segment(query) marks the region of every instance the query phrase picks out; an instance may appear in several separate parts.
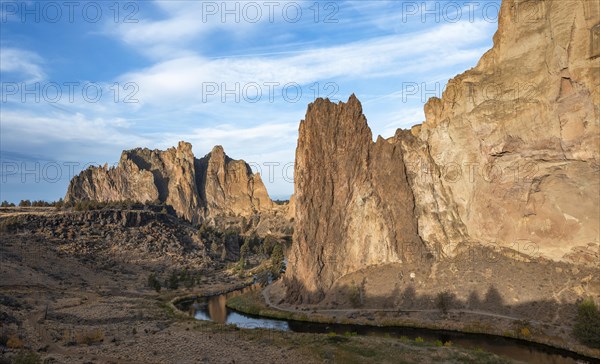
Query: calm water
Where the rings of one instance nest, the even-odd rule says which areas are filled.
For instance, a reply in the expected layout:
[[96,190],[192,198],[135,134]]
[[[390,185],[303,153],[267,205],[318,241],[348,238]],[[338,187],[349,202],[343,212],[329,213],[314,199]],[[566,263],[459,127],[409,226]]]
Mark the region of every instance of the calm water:
[[561,364],[566,363],[600,363],[600,360],[586,358],[570,352],[552,348],[545,346],[497,336],[460,333],[451,331],[420,329],[401,327],[384,327],[357,325],[310,323],[300,321],[272,319],[241,313],[226,307],[227,299],[239,294],[260,288],[253,286],[226,294],[210,297],[192,302],[182,303],[180,307],[199,320],[208,320],[225,324],[232,324],[242,328],[264,328],[285,331],[309,333],[328,333],[333,332],[341,335],[348,332],[369,336],[387,336],[399,338],[405,336],[413,340],[418,336],[429,342],[439,340],[443,342],[451,341],[453,345],[472,349],[477,348],[513,359],[531,363]]

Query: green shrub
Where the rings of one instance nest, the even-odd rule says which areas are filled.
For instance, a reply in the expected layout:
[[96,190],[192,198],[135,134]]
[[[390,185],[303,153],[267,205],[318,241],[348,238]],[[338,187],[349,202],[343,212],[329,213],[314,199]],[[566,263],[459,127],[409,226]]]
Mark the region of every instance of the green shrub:
[[32,202],[31,201],[31,206],[36,207],[49,207],[53,205],[53,203],[51,203],[41,200],[37,200]]
[[249,244],[250,251],[255,254],[259,254],[261,251],[262,245],[261,247],[262,241],[262,239],[255,233],[257,232],[253,232],[252,235],[248,236],[244,239],[245,243]]
[[13,357],[12,362],[14,364],[37,364],[41,363],[41,359],[39,355],[37,353],[29,351],[20,351],[17,355]]
[[169,278],[166,285],[170,289],[175,290],[179,288],[179,274],[178,276],[177,272],[173,271],[169,277]]
[[12,232],[18,230],[22,225],[21,221],[16,217],[8,217],[3,219],[0,222],[0,232]]
[[272,250],[271,255],[272,272],[274,276],[278,277],[281,271],[284,267],[284,257],[282,245],[280,243],[276,243]]
[[181,273],[179,278],[183,283],[183,284],[187,289],[191,289],[195,286],[196,282],[196,276],[191,272],[186,269],[184,269]]
[[592,299],[587,299],[579,304],[578,311],[574,327],[573,332],[577,339],[584,344],[590,347],[596,348],[600,348],[600,312]]
[[155,273],[151,273],[148,278],[148,285],[150,288],[155,289],[156,292],[160,292],[161,288],[161,286],[160,282],[157,277]]
[[531,332],[529,328],[527,327],[522,327],[520,331],[520,336],[527,337],[531,336]]
[[75,338],[76,343],[80,345],[92,345],[98,343],[104,342],[104,332],[100,329],[95,329],[89,331],[85,330],[76,333]]
[[279,244],[276,238],[271,235],[267,235],[262,241],[261,252],[262,253],[267,256],[271,256],[274,248],[275,248],[275,246]]
[[241,272],[245,269],[246,265],[246,262],[244,258],[242,256],[239,261],[237,265],[237,270]]
[[250,244],[248,240],[246,238],[240,249],[240,260],[244,260],[243,259],[248,257],[250,252]]
[[526,320],[516,320],[512,322],[513,329],[513,333],[507,336],[526,338],[530,336],[531,336],[531,328],[530,330],[531,325],[530,321]]
[[24,344],[23,340],[18,336],[16,335],[11,335],[8,339],[6,343],[6,346],[9,348],[15,349],[19,349],[23,348]]
[[179,289],[181,285],[191,290],[194,286],[202,284],[202,272],[197,270],[189,270],[188,268],[184,268],[181,270],[173,270],[165,281],[162,286],[160,282],[156,273],[151,273],[148,278],[148,286],[154,289],[158,292],[164,287],[165,288],[173,290]]
[[362,302],[361,301],[361,296],[360,289],[356,284],[354,281],[351,286],[349,286],[347,295],[350,303],[353,308],[357,308],[361,306]]

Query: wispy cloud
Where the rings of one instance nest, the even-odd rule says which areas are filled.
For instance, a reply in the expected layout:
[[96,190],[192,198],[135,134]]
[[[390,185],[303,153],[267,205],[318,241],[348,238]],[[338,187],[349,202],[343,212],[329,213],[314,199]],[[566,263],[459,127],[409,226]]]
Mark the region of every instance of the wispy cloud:
[[17,48],[2,47],[0,50],[0,72],[12,74],[12,82],[37,82],[43,80],[46,76],[46,75],[42,68],[43,60],[39,55],[34,52]]
[[259,2],[248,0],[239,0],[232,2],[176,1],[152,1],[155,10],[154,14],[142,14],[138,22],[108,23],[105,29],[106,33],[116,38],[140,52],[154,59],[170,59],[192,55],[194,46],[190,43],[196,42],[195,46],[206,44],[210,44],[208,37],[214,36],[216,32],[226,32],[228,36],[241,38],[250,37],[255,35],[264,36],[258,33],[261,25],[272,20],[271,14],[275,4],[280,11],[288,3],[301,4],[306,1],[293,1],[289,0],[273,2]]
[[295,83],[302,85],[325,79],[356,79],[363,80],[411,74],[417,71],[424,73],[444,68],[454,64],[477,59],[485,49],[479,48],[479,44],[490,32],[491,24],[484,22],[461,22],[452,24],[445,24],[425,32],[387,36],[336,46],[307,49],[297,53],[274,56],[261,56],[218,59],[211,59],[197,55],[182,57],[158,63],[148,68],[122,75],[120,79],[124,81],[136,82],[140,88],[140,99],[142,103],[154,104],[162,102],[174,103],[203,102],[207,83],[224,84],[230,88],[234,87],[235,83],[257,83],[261,85],[275,81],[281,85]]
[[[196,128],[185,136],[200,150],[209,150],[215,145],[221,144],[225,146],[230,150],[243,154],[245,146],[253,145],[255,153],[259,154],[264,153],[268,153],[270,149],[288,145],[294,142],[297,135],[298,124],[296,120],[288,123],[263,123],[256,125],[245,127],[233,124],[227,124],[206,128]],[[276,141],[272,136],[277,135]]]
[[80,113],[73,114],[62,112],[58,110],[42,114],[21,110],[15,111],[3,109],[0,113],[2,120],[2,150],[13,151],[33,150],[50,158],[68,160],[78,160],[82,158],[94,158],[94,154],[102,154],[105,158],[108,153],[97,153],[100,146],[118,151],[122,146],[133,145],[143,145],[150,141],[123,125],[124,121],[117,118],[106,119],[101,117],[89,117]]

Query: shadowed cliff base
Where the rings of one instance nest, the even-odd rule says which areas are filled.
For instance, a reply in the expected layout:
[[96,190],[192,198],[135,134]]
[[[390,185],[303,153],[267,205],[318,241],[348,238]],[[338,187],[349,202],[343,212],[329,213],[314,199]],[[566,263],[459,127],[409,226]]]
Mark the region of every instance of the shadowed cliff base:
[[[533,258],[518,251],[499,247],[473,246],[450,258],[437,258],[428,254],[415,254],[413,260],[402,262],[369,266],[341,277],[325,292],[312,292],[292,275],[286,276],[283,282],[278,282],[269,292],[271,302],[281,309],[290,309],[305,313],[333,315],[340,319],[358,320],[368,324],[405,324],[413,326],[451,328],[455,330],[491,333],[537,341],[566,348],[578,347],[577,351],[589,353],[592,349],[579,344],[572,334],[578,305],[589,296],[598,299],[600,292],[600,281],[597,267],[554,261],[540,257]],[[320,297],[319,303],[303,301],[304,292],[309,292],[311,297]]]
[[[449,302],[465,302],[462,306],[487,310],[491,312],[525,315],[532,319],[549,322],[560,321],[560,312],[532,307],[533,311],[511,310],[506,311],[506,307],[516,307],[524,302],[543,301],[554,302],[558,304],[574,304],[586,297],[597,297],[600,292],[600,284],[597,267],[593,266],[576,265],[564,262],[557,262],[539,257],[533,258],[511,249],[494,249],[488,246],[465,249],[453,258],[436,258],[430,255],[420,257],[416,254],[414,259],[400,263],[381,264],[369,266],[343,276],[336,281],[327,292],[312,292],[315,296],[321,295],[318,306],[322,308],[350,308],[354,307],[377,308],[412,308],[422,306],[424,302],[411,303],[403,296],[435,297],[439,293],[446,292],[449,296]],[[286,298],[296,294],[294,286],[301,292],[307,289],[292,275],[285,275],[282,287],[286,292]],[[497,306],[492,305],[494,297],[502,298]],[[291,300],[289,306],[301,303]],[[431,306],[435,300],[431,300],[426,306]],[[487,309],[485,303],[490,303]]]

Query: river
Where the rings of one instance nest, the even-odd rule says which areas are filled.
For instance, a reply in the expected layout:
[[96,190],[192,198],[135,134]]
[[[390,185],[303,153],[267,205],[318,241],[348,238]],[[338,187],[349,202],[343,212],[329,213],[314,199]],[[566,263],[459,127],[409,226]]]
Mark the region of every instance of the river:
[[412,340],[418,337],[430,342],[438,340],[444,343],[450,341],[452,345],[470,349],[478,348],[504,357],[530,363],[567,364],[600,363],[600,361],[584,357],[572,352],[521,340],[491,335],[463,333],[453,331],[437,330],[403,327],[386,327],[362,325],[332,324],[315,323],[300,321],[275,319],[251,315],[235,311],[225,306],[228,298],[259,288],[254,285],[240,290],[201,299],[195,301],[181,302],[180,307],[183,311],[188,312],[199,320],[208,320],[224,324],[232,324],[245,329],[263,328],[284,331],[325,334],[332,332],[342,335],[346,333],[355,333],[359,335],[389,337],[407,337]]

